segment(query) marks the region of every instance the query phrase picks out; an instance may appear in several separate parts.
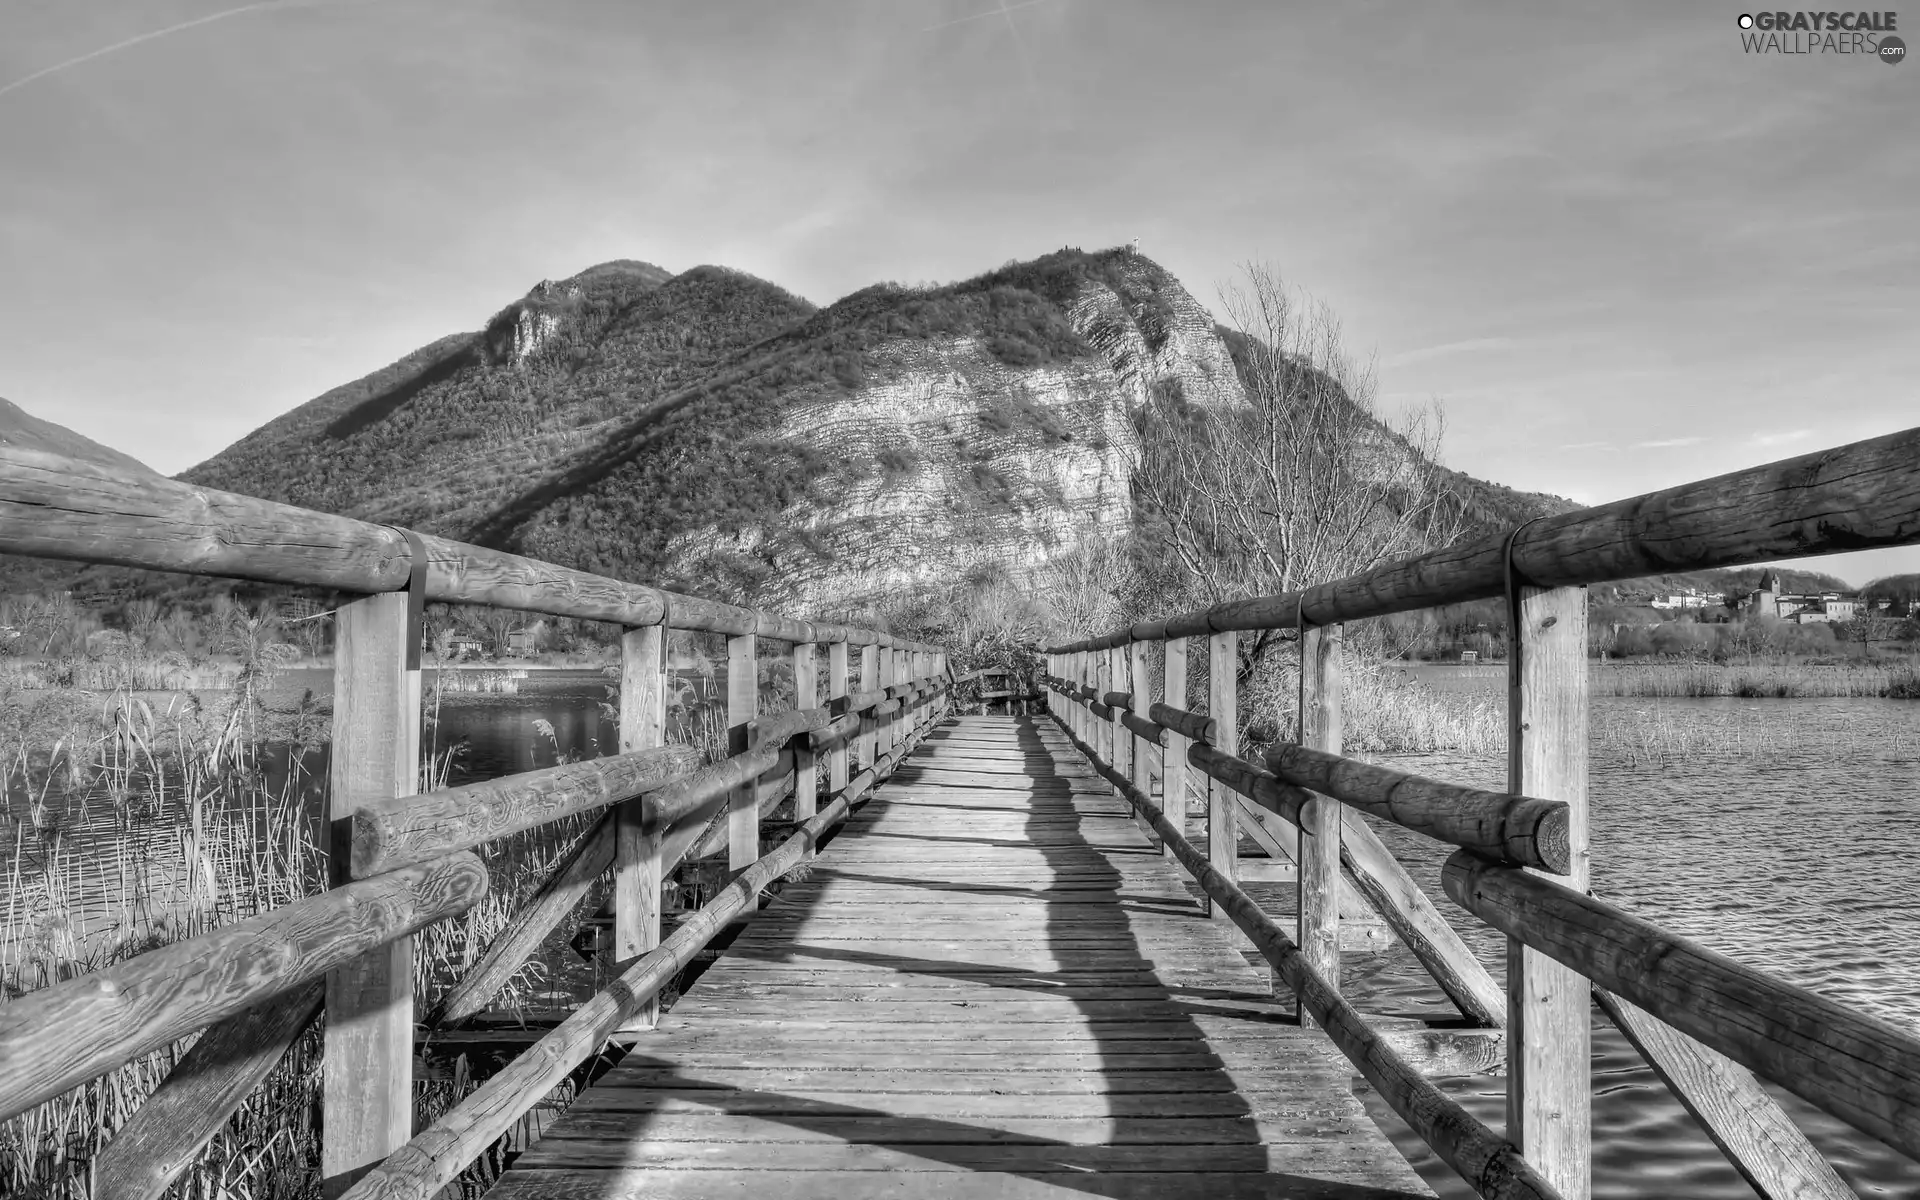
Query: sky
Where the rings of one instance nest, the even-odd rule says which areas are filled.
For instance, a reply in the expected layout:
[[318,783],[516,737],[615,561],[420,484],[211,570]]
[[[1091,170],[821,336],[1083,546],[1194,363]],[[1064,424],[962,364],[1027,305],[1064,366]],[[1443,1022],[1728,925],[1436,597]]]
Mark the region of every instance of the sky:
[[[1497,482],[1595,504],[1920,424],[1920,63],[1884,64],[1871,55],[1744,53],[1736,3],[1331,5],[1090,0],[541,0],[303,0],[235,6],[215,0],[0,0],[0,395],[172,474],[203,460],[276,415],[450,332],[473,329],[537,282],[622,257],[679,270],[711,262],[755,273],[821,304],[879,280],[949,281],[1069,245],[1098,249],[1132,239],[1210,305],[1244,263],[1265,262],[1339,315],[1349,349],[1378,363],[1383,407],[1442,402],[1447,464]],[[1850,582],[1920,568],[1920,546],[1820,559]]]

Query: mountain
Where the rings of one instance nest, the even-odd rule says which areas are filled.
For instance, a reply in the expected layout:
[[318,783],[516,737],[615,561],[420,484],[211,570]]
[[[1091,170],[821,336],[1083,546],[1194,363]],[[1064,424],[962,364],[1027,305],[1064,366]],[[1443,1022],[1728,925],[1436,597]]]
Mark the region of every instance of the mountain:
[[0,397],[0,444],[47,452],[104,464],[122,470],[152,475],[151,469],[133,457],[89,439],[63,426],[33,416],[6,399]]
[[[862,605],[885,594],[997,571],[1025,577],[1058,553],[1130,528],[1137,411],[1152,389],[1176,387],[1195,406],[1231,405],[1244,399],[1232,339],[1166,270],[1134,252],[1064,250],[947,286],[915,288],[880,283],[820,309],[768,282],[717,266],[672,274],[646,263],[614,262],[530,290],[477,331],[451,335],[277,418],[182,476],[185,481],[491,544],[588,570],[738,601],[803,610]],[[1574,505],[1455,475],[1472,521],[1491,528]]]

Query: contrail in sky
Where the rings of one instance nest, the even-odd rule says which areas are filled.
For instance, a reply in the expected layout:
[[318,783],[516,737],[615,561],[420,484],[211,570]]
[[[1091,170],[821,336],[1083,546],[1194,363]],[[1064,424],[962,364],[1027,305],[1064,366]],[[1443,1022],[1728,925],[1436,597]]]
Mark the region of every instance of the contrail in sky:
[[1046,2],[1046,0],[1021,0],[1020,3],[1002,6],[994,10],[948,21],[924,28],[921,32],[929,32],[968,22],[999,17],[1006,13],[1038,5]]
[[262,0],[257,2],[217,12],[133,37],[50,66],[0,86],[0,96],[61,71],[149,41],[253,11],[320,4],[328,0]]

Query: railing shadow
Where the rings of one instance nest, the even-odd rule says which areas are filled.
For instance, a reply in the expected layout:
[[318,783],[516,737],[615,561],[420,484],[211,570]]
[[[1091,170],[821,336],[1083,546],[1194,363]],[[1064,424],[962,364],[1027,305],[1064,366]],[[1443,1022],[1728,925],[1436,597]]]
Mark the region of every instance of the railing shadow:
[[[805,917],[830,894],[791,895],[792,940],[729,952],[758,962],[882,967],[905,986],[928,985],[960,1007],[990,1014],[981,1034],[1028,1048],[1041,1041],[1076,1060],[1053,1071],[1011,1069],[990,1043],[885,1041],[905,1053],[941,1053],[941,1065],[880,1080],[861,1069],[824,1069],[844,1044],[823,1040],[786,1042],[787,1057],[742,1066],[785,1067],[792,1083],[778,1092],[712,1067],[685,1067],[637,1047],[620,1069],[618,1087],[599,1092],[583,1130],[622,1149],[596,1165],[618,1173],[715,1168],[727,1161],[719,1148],[687,1141],[681,1114],[729,1114],[784,1126],[785,1133],[758,1131],[769,1147],[755,1163],[843,1161],[799,1146],[861,1147],[843,1160],[855,1170],[919,1160],[949,1171],[1014,1176],[1086,1196],[1141,1197],[1199,1182],[1200,1174],[1233,1179],[1220,1195],[1386,1200],[1414,1194],[1275,1170],[1261,1124],[1302,1098],[1275,1095],[1256,1109],[1212,1045],[1201,1020],[1288,1027],[1267,992],[1166,981],[1134,922],[1195,912],[1192,902],[1146,902],[1115,861],[1137,860],[1149,870],[1156,857],[1114,799],[1077,785],[1056,756],[1072,751],[1041,736],[1039,718],[1012,718],[992,771],[967,762],[965,794],[1017,792],[1025,803],[976,805],[899,796],[902,788],[945,791],[944,766],[924,751],[905,762],[870,808],[874,824],[931,811],[957,823],[960,809],[977,816],[978,838],[862,828],[840,844],[864,851],[917,841],[981,847],[987,855],[874,871],[861,852],[837,866],[830,851],[817,869],[822,879],[950,894],[952,909],[928,906],[930,920],[951,919],[949,959],[923,941],[893,947],[805,933]],[[584,1141],[563,1126],[512,1175],[502,1197],[539,1194],[540,1171],[579,1168]],[[1001,933],[982,936],[983,923],[968,921],[969,899],[1004,897],[1015,913]],[[825,985],[814,1012],[845,1002],[827,970],[808,979]],[[645,1180],[610,1178],[607,1194],[626,1194]],[[870,988],[871,973],[854,969],[844,989]],[[996,859],[991,849],[1028,849],[1037,853]],[[875,1021],[886,1020],[877,1004],[861,1008]],[[776,1032],[761,1044],[782,1053]],[[980,1067],[953,1065],[977,1054]]]

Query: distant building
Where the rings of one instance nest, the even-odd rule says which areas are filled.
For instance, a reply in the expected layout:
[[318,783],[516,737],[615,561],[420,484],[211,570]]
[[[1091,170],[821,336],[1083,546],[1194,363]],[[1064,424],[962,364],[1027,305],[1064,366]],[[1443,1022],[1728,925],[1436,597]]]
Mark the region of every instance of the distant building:
[[1652,598],[1649,606],[1658,609],[1702,609],[1723,604],[1724,596],[1705,594],[1690,589],[1684,593]]
[[1826,623],[1851,621],[1858,613],[1862,604],[1858,596],[1832,591],[1816,593],[1785,593],[1780,591],[1777,574],[1769,572],[1762,577],[1759,587],[1751,594],[1744,610],[1755,615],[1772,617],[1797,623]]
[[480,640],[469,635],[457,634],[449,639],[447,646],[447,653],[456,660],[479,654],[483,650],[483,646]]

